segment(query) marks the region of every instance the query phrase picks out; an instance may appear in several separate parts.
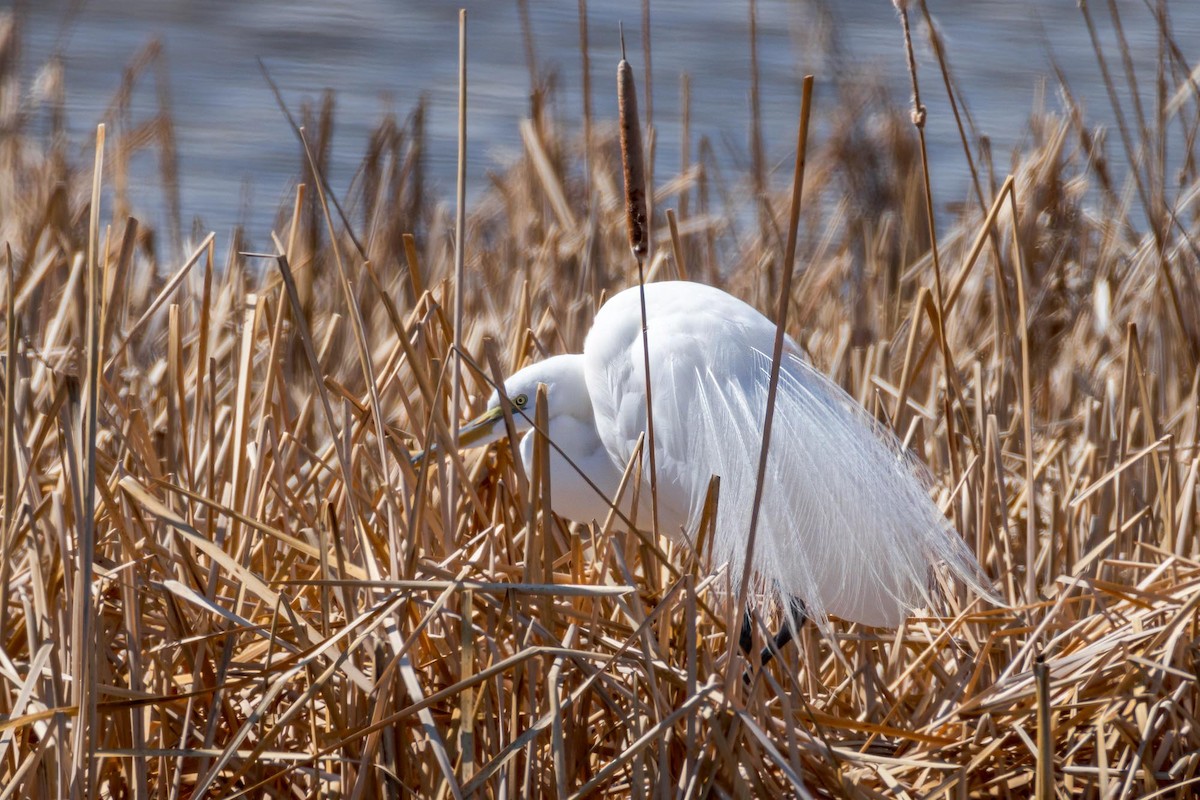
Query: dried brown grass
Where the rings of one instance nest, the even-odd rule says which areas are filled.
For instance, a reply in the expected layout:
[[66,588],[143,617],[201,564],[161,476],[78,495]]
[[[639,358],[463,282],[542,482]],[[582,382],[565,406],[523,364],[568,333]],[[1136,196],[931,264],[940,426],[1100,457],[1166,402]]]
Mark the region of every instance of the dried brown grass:
[[[747,686],[727,681],[728,588],[685,551],[611,530],[571,529],[546,515],[506,449],[445,456],[440,467],[410,466],[407,446],[449,441],[453,227],[421,182],[422,112],[381,126],[346,202],[349,229],[310,186],[283,215],[270,259],[253,258],[211,236],[158,259],[152,234],[90,202],[94,184],[117,185],[135,138],[114,119],[102,175],[70,158],[60,129],[42,146],[10,115],[0,142],[0,237],[13,251],[5,273],[3,521],[0,546],[0,797],[125,796],[677,796],[1028,797],[1039,773],[1061,796],[1187,796],[1200,780],[1197,500],[1200,332],[1195,164],[1184,165],[1180,192],[1167,192],[1151,157],[1136,174],[1153,208],[1145,217],[1114,182],[1077,110],[1036,116],[1010,182],[986,187],[940,239],[949,375],[941,356],[919,160],[905,112],[872,100],[879,124],[865,130],[850,95],[822,113],[836,123],[809,158],[792,331],[839,382],[907,437],[937,477],[939,496],[1012,607],[952,597],[950,617],[916,617],[895,633],[841,626],[833,643],[811,633]],[[523,132],[528,158],[499,176],[468,219],[464,393],[477,406],[496,371],[580,345],[601,294],[631,283],[615,129],[596,123],[591,141],[573,142],[540,104]],[[655,207],[689,208],[670,229],[655,219],[650,279],[671,276],[680,253],[690,274],[768,308],[775,299],[786,199],[757,197],[750,225],[702,141],[698,161],[657,191]],[[1189,138],[1197,128],[1196,88],[1182,79],[1150,127]],[[443,504],[449,469],[459,477],[458,507]],[[0,109],[22,89],[9,65]],[[327,152],[319,124],[311,152]]]

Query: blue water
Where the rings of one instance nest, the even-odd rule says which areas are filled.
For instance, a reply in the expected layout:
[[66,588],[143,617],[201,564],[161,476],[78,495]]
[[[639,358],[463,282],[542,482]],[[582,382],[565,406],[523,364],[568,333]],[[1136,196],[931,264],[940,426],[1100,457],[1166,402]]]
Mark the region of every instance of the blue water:
[[[280,205],[287,205],[300,162],[299,148],[258,69],[262,57],[293,110],[328,87],[336,91],[338,113],[331,172],[334,187],[346,187],[365,150],[367,134],[389,107],[404,116],[422,94],[428,97],[428,168],[436,190],[452,203],[455,159],[458,7],[465,4],[469,17],[469,184],[474,198],[485,189],[485,175],[520,151],[518,120],[527,114],[530,83],[517,3],[496,0],[444,3],[427,0],[318,0],[237,2],[233,0],[38,0],[16,4],[25,27],[23,68],[30,78],[54,51],[66,57],[69,118],[81,163],[91,163],[86,144],[120,83],[123,67],[154,35],[162,38],[169,67],[171,104],[178,135],[184,224],[227,233],[236,222],[246,223],[252,241],[264,242]],[[979,128],[992,142],[998,169],[1004,173],[1042,88],[1048,108],[1060,103],[1049,65],[1053,53],[1093,122],[1110,124],[1113,118],[1090,41],[1075,1],[929,0],[958,80]],[[794,144],[800,75],[809,70],[818,75],[817,119],[834,99],[826,84],[834,77],[868,82],[880,79],[903,101],[909,84],[896,9],[885,0],[814,3],[759,0],[757,10],[764,135],[771,164],[783,163]],[[659,141],[657,177],[661,182],[679,169],[679,83],[684,72],[692,77],[692,141],[707,135],[732,166],[747,163],[750,85],[748,4],[655,0],[651,12],[653,112]],[[577,131],[582,115],[578,3],[528,0],[538,69],[559,75],[558,117]],[[640,0],[592,1],[588,8],[593,104],[598,119],[614,119],[618,21],[624,21],[629,55],[643,90]],[[934,60],[918,25],[919,66],[937,198],[943,205],[964,199],[968,188],[965,161]],[[1117,2],[1150,109],[1158,34],[1154,19],[1141,2]],[[1175,38],[1192,67],[1200,58],[1200,2],[1169,2]],[[135,162],[134,200],[150,219],[162,209],[156,155],[147,152]],[[151,75],[146,75],[134,99],[134,121],[151,117],[158,106]],[[1097,24],[1118,75],[1114,28],[1103,3],[1093,3]],[[1112,133],[1108,152],[1120,162],[1119,139]],[[37,111],[36,97],[26,94],[26,106]]]

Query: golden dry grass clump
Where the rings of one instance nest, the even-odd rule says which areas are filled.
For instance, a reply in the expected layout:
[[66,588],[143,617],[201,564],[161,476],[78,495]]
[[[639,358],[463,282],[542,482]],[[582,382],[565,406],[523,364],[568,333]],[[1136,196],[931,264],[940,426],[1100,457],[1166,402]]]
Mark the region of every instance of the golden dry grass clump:
[[[327,152],[330,106],[308,113],[309,173],[261,257],[246,254],[238,233],[165,248],[143,227],[110,211],[134,149],[171,140],[111,116],[101,162],[68,151],[54,80],[36,109],[17,77],[12,26],[0,38],[0,216],[4,435],[0,567],[0,797],[616,796],[1027,797],[1046,784],[1067,797],[1188,796],[1200,783],[1197,495],[1200,331],[1195,163],[1187,160],[1172,188],[1153,136],[1195,132],[1198,97],[1185,78],[1147,127],[1146,152],[1126,189],[1113,177],[1079,111],[1036,115],[1009,182],[984,172],[937,245],[944,310],[941,327],[920,162],[907,110],[845,93],[816,107],[832,124],[810,148],[791,330],[824,369],[909,441],[934,472],[940,499],[1012,607],[952,595],[948,617],[916,617],[897,632],[838,626],[836,642],[812,634],[744,686],[741,661],[727,662],[728,586],[687,551],[618,531],[572,528],[542,512],[537,486],[514,471],[506,449],[449,456],[415,471],[406,448],[448,439],[453,252],[448,214],[422,188],[422,112],[380,125],[340,214],[315,177]],[[492,377],[546,354],[578,349],[601,297],[631,281],[614,125],[578,141],[556,128],[539,93],[521,161],[496,176],[468,219],[464,394],[477,409]],[[785,194],[740,200],[743,182],[721,180],[710,145],[700,142],[697,159],[656,187],[652,207],[677,211],[677,245],[656,215],[649,279],[686,272],[766,308],[773,305],[786,233]],[[46,138],[28,132],[31,113],[59,120]],[[448,469],[458,472],[458,506],[445,504]],[[282,122],[280,148],[296,146]]]

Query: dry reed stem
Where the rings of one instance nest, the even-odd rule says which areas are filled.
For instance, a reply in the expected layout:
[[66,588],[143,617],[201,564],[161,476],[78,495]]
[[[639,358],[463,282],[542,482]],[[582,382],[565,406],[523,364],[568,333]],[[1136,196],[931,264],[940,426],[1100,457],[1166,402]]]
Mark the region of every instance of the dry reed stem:
[[[454,258],[454,305],[452,350],[453,368],[451,376],[450,435],[450,452],[457,450],[462,406],[462,363],[464,311],[464,297],[467,290],[465,276],[466,174],[467,145],[466,138],[467,114],[467,15],[465,7],[459,11],[458,108],[455,237]],[[452,535],[450,520],[456,513],[458,498],[457,484],[458,472],[451,469],[448,476],[447,497],[444,511],[447,522],[443,535]],[[529,68],[533,69],[532,58]]]
[[[651,221],[642,146],[642,130],[639,120],[636,88],[631,65],[625,58],[623,29],[621,35],[622,57],[618,63],[617,89],[621,162],[624,181],[625,215],[625,226],[631,250],[637,265],[644,365],[644,383],[646,398],[646,431],[648,444],[649,488],[651,499],[651,529],[656,537],[659,532],[659,517],[655,439],[654,430],[652,381],[647,328],[647,313],[644,287],[646,280],[645,262],[650,254],[650,229]],[[643,3],[643,41],[646,46],[647,72],[649,77],[648,45],[649,3]]]
[[[736,608],[745,608],[748,589],[752,575],[758,524],[765,485],[765,476],[771,439],[771,434],[790,305],[805,173],[814,76],[806,75],[803,80],[791,198],[789,210],[787,243],[782,264],[782,272],[776,312],[776,335],[774,340],[765,410],[765,416],[756,475],[756,481],[742,573],[737,594]],[[726,693],[730,692],[732,676],[736,671],[731,669],[726,679]],[[731,636],[728,661],[732,662],[734,644]]]

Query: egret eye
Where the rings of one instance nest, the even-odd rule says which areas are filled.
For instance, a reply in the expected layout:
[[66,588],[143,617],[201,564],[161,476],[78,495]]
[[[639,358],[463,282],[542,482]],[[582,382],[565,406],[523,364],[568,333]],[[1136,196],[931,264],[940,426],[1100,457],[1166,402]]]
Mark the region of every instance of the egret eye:
[[513,399],[514,404],[517,408],[522,409],[527,405],[528,401],[528,396],[525,394],[521,394]]

